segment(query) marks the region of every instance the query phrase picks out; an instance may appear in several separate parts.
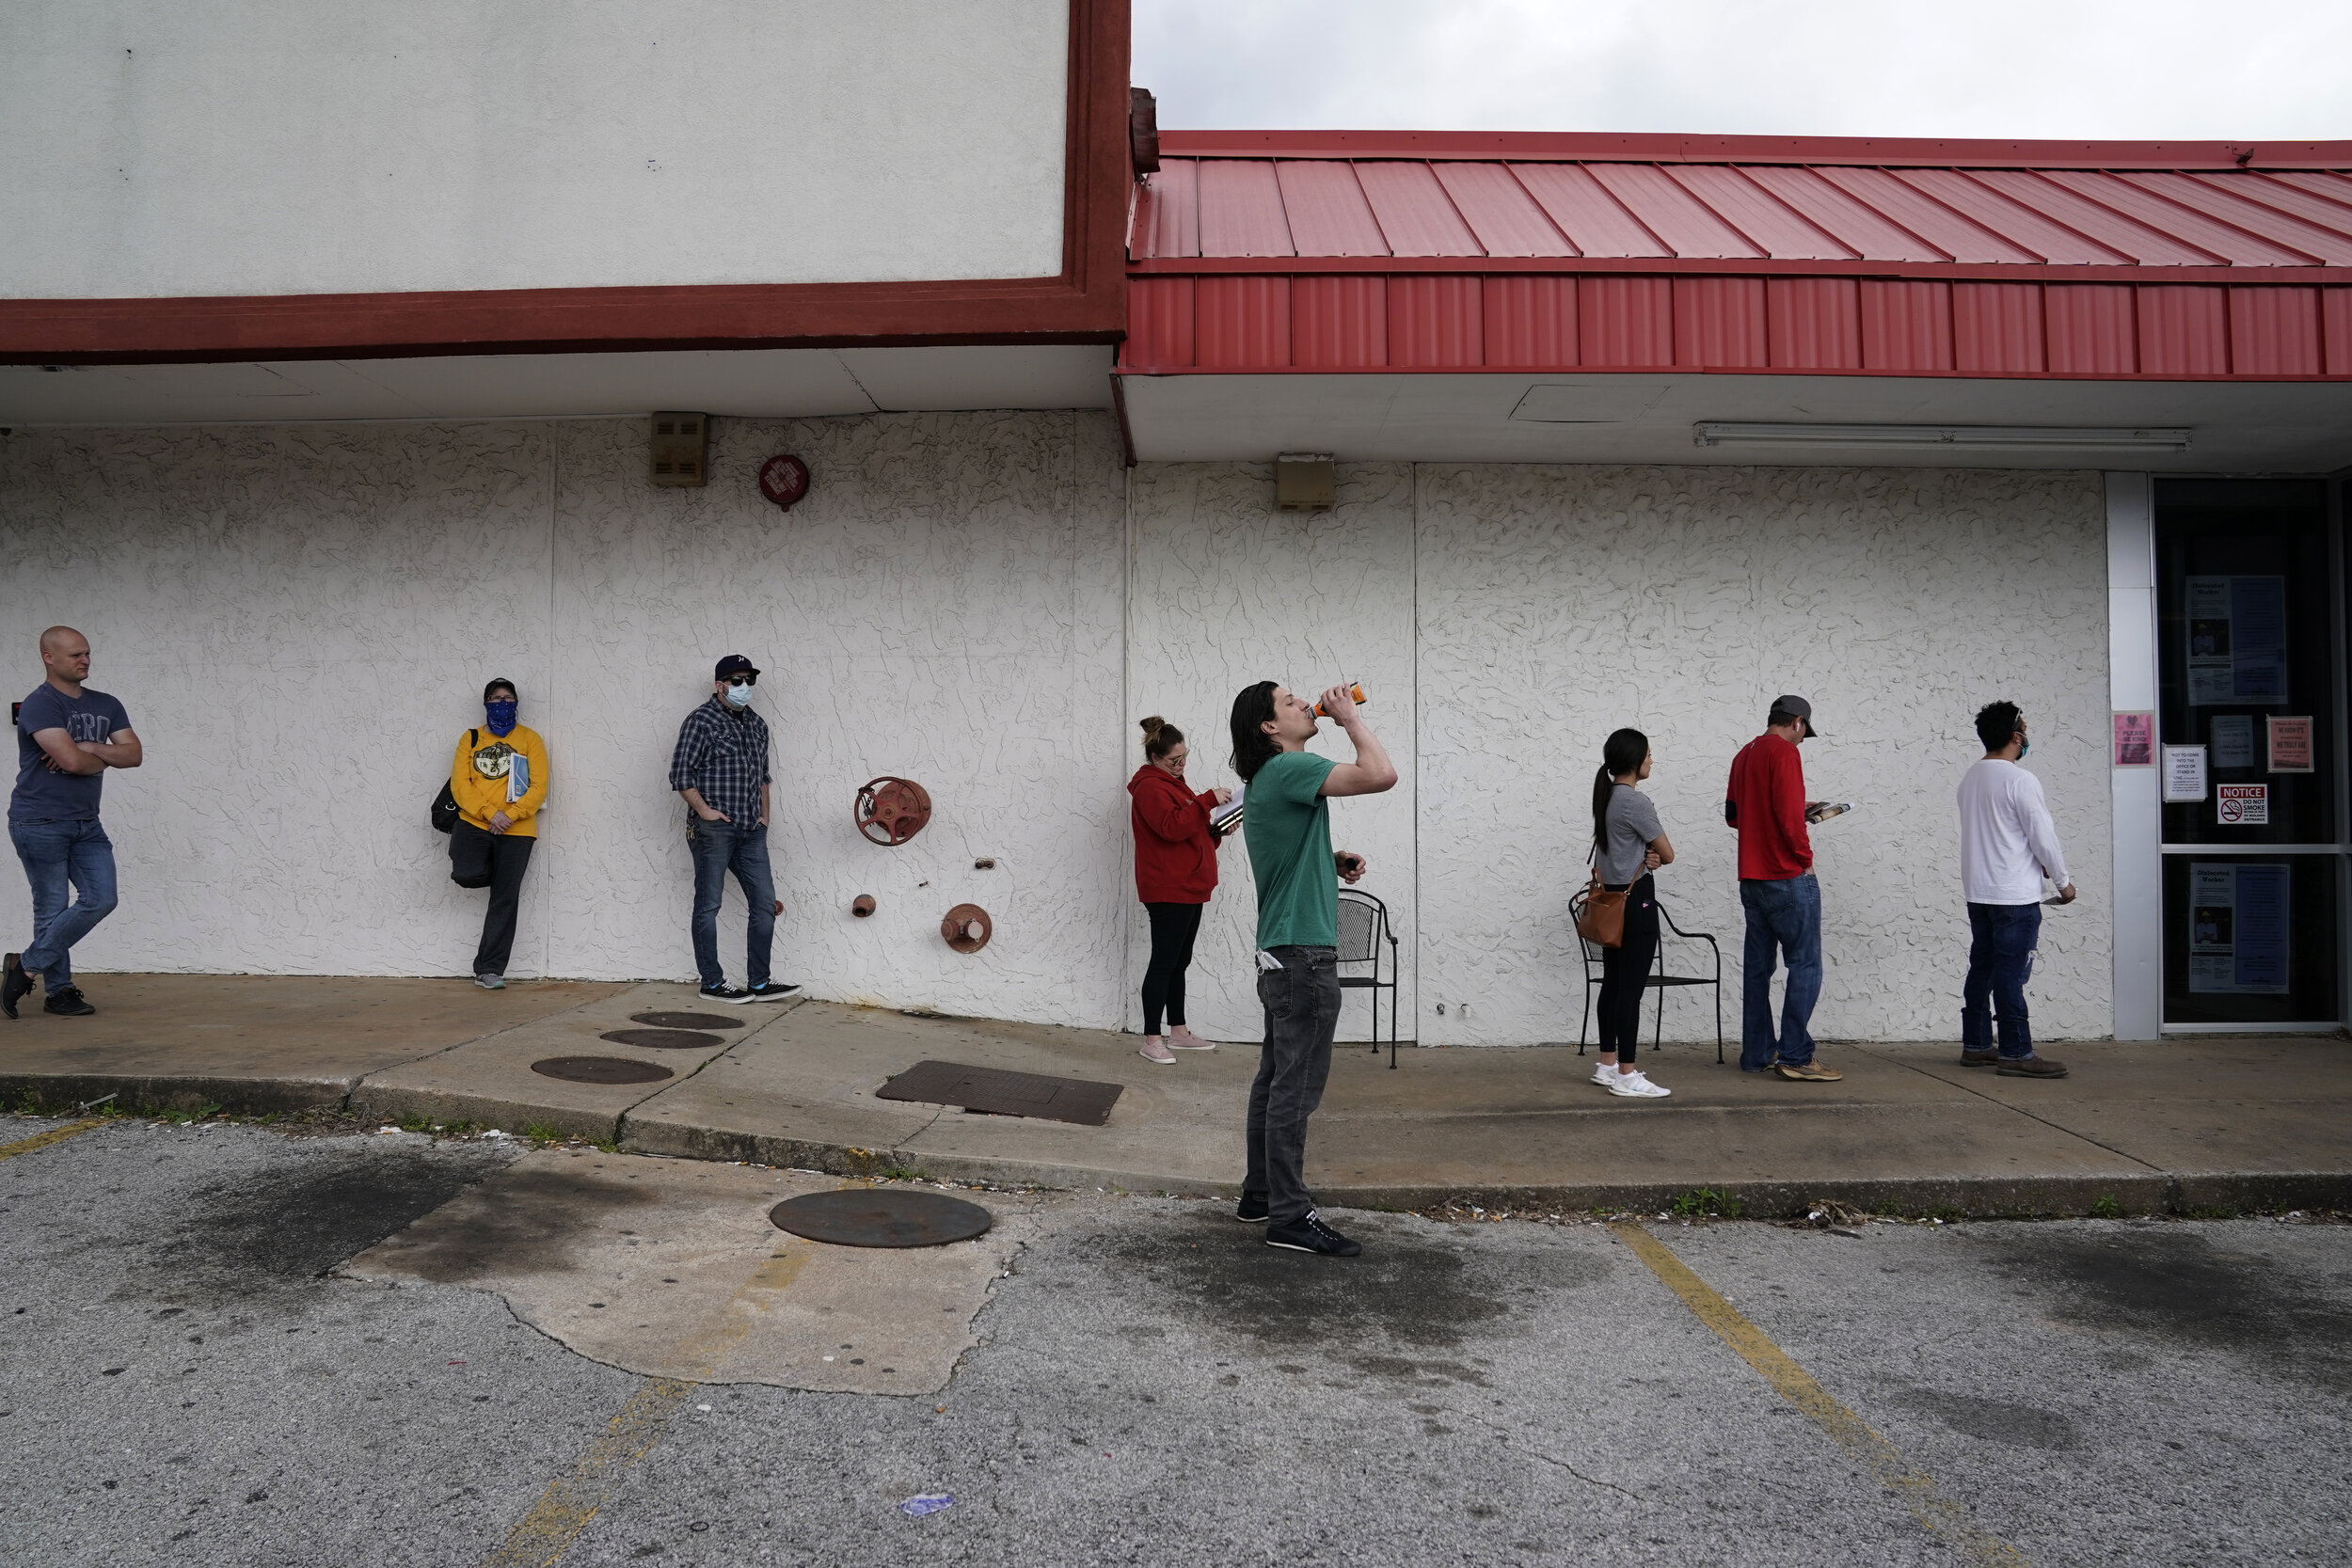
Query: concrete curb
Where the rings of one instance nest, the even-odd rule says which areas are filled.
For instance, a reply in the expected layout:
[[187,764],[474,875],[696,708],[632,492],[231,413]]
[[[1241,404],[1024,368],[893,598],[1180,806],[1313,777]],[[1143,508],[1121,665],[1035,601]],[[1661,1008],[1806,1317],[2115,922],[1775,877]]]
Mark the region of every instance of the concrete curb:
[[[943,1180],[998,1186],[1235,1197],[1237,1184],[1139,1171],[868,1148],[634,1119],[628,1111],[610,1116],[434,1092],[369,1090],[363,1078],[279,1079],[152,1075],[0,1073],[0,1096],[32,1109],[62,1111],[112,1093],[124,1111],[197,1110],[215,1105],[240,1116],[334,1108],[388,1120],[421,1112],[441,1121],[490,1121],[512,1132],[530,1124],[616,1143],[629,1152],[693,1160],[736,1161],[861,1178],[905,1170]],[[1473,1205],[1496,1212],[1665,1212],[1697,1186],[1713,1187],[1756,1220],[1797,1217],[1818,1201],[1832,1200],[1866,1212],[1908,1216],[1982,1219],[2087,1216],[2111,1203],[2120,1215],[2212,1213],[2352,1208],[2352,1171],[2150,1173],[2110,1177],[1945,1177],[1678,1184],[1326,1186],[1317,1195],[1330,1206],[1391,1211]]]

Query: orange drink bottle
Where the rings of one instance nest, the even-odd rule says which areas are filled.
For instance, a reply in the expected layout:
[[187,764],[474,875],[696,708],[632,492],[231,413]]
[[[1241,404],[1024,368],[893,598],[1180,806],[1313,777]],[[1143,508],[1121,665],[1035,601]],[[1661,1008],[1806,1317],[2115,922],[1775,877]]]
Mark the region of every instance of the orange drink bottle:
[[[1369,701],[1360,683],[1350,685],[1350,694],[1355,704],[1361,705]],[[1312,711],[1319,717],[1330,717],[1327,710],[1319,701]]]

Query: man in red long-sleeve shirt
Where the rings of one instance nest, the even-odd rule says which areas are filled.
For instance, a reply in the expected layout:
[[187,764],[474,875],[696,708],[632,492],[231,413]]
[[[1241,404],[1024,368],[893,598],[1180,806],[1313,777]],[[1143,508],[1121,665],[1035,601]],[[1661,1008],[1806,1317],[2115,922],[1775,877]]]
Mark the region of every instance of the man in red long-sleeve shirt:
[[[1772,1069],[1788,1081],[1836,1082],[1843,1074],[1816,1065],[1808,1021],[1821,986],[1820,901],[1805,819],[1806,803],[1799,745],[1813,732],[1811,705],[1804,698],[1786,694],[1772,701],[1766,732],[1741,749],[1732,763],[1724,805],[1725,819],[1739,834],[1739,872],[1745,926],[1741,1069],[1753,1072]],[[1772,1022],[1769,984],[1777,962],[1785,959],[1788,973],[1777,1038]]]

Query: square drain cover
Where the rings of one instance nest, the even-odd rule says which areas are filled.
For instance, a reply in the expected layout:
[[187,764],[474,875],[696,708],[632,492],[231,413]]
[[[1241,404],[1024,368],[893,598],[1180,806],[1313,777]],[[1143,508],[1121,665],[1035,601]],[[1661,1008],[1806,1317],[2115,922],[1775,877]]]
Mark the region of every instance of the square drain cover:
[[975,1067],[939,1061],[923,1061],[904,1070],[875,1091],[878,1098],[961,1106],[968,1110],[1064,1121],[1083,1125],[1103,1126],[1123,1085]]

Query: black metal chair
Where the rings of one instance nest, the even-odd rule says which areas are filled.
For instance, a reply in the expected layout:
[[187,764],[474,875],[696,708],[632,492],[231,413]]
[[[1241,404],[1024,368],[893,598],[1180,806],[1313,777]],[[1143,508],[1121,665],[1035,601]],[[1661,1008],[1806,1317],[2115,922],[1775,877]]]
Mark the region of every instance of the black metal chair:
[[[1341,966],[1370,963],[1371,975],[1342,974],[1339,983],[1343,990],[1366,989],[1372,991],[1372,1053],[1378,1053],[1378,990],[1391,990],[1391,1011],[1390,1037],[1391,1069],[1396,1068],[1397,1022],[1400,965],[1398,939],[1391,929],[1384,902],[1372,895],[1343,887],[1339,893],[1337,958]],[[1382,980],[1382,942],[1387,947],[1387,979]]]
[[[1665,991],[1672,988],[1702,986],[1714,987],[1718,1064],[1724,1063],[1724,1050],[1722,1012],[1720,948],[1711,933],[1684,930],[1675,923],[1661,899],[1654,899],[1663,927],[1653,973],[1645,977],[1645,987],[1657,990],[1658,997],[1653,1050],[1662,1041],[1662,1006]],[[1712,975],[1671,973],[1667,967],[1668,933],[1686,943],[1706,942],[1712,957]],[[1584,961],[1586,977],[1584,1015],[1580,1033],[1579,1055],[1584,1054],[1589,1037],[1594,991],[1602,982],[1602,947],[1578,937]]]

